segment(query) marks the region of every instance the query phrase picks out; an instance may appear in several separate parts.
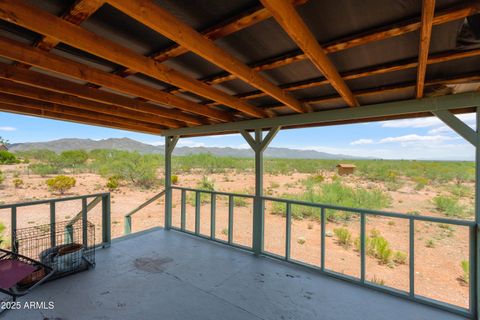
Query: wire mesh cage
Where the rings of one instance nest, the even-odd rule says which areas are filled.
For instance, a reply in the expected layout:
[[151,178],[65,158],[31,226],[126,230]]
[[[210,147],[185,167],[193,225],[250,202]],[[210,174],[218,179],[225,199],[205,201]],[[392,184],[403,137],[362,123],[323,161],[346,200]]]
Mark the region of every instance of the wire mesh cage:
[[30,258],[35,259],[52,268],[55,272],[54,278],[62,276],[87,269],[95,266],[95,225],[89,221],[78,220],[73,222],[69,221],[18,229],[14,231],[14,242],[13,247],[15,252]]

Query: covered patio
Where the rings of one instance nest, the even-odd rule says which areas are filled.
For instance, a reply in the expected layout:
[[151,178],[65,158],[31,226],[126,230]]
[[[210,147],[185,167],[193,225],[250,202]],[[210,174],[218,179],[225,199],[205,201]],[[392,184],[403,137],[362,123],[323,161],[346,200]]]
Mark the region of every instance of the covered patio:
[[[82,219],[87,220],[88,207],[87,198],[96,196],[102,203],[102,228],[101,245],[95,270],[46,284],[27,298],[58,301],[55,310],[42,310],[40,314],[46,317],[114,318],[233,319],[394,319],[458,319],[462,317],[478,318],[478,222],[480,218],[479,184],[475,196],[475,221],[349,208],[268,197],[263,194],[263,154],[279,130],[435,116],[476,148],[476,182],[480,175],[479,123],[480,89],[480,6],[478,1],[426,0],[408,3],[378,0],[359,1],[274,0],[224,1],[114,0],[40,1],[0,0],[0,111],[16,113],[165,136],[165,190],[143,205],[165,197],[164,229],[131,236],[111,243],[109,194],[82,196]],[[240,133],[255,153],[255,194],[237,194],[172,186],[172,153],[180,138]],[[415,291],[415,223],[440,223],[467,229],[469,262],[468,307],[454,305],[422,296]],[[403,220],[408,227],[408,290],[396,290],[366,278],[366,221],[371,215]],[[330,270],[325,265],[326,210],[348,212],[357,216],[359,225],[359,276],[355,277]],[[320,211],[321,241],[318,265],[308,264],[291,258],[292,206],[305,206]],[[285,252],[280,255],[265,251],[265,207],[267,202],[277,202],[285,207]],[[237,197],[252,200],[252,242],[246,246],[233,243],[234,201]],[[215,231],[216,199],[220,196],[228,198],[228,227],[226,240],[217,239]],[[210,197],[210,234],[200,233],[201,196]],[[195,194],[194,230],[187,230],[185,223],[186,192]],[[172,194],[180,192],[180,216],[177,224],[172,223]],[[472,129],[455,115],[477,112],[477,129]],[[40,311],[24,310],[8,314],[13,318],[36,319]],[[15,230],[17,223],[17,207],[30,204],[7,204],[0,207],[11,209],[11,229]],[[131,233],[132,217],[142,206],[125,216],[125,233]],[[55,223],[55,200],[46,200],[52,207],[50,222]]]
[[174,231],[169,232],[162,229],[157,229],[114,240],[111,248],[100,251],[97,257],[98,266],[94,272],[84,272],[56,282],[47,283],[21,301],[56,301],[55,310],[25,310],[8,314],[8,319],[33,320],[41,318],[58,319],[67,319],[75,315],[75,319],[225,319],[334,319],[357,320],[360,313],[366,319],[436,319],[455,320],[464,318],[396,297],[327,277],[306,268],[263,257],[257,258],[246,252]]

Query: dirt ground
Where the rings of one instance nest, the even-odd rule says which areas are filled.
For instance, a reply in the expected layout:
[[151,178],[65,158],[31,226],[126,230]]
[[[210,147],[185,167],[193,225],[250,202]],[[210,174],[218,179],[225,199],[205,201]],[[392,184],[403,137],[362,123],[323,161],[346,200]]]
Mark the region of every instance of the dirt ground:
[[[468,308],[468,287],[461,279],[462,275],[461,260],[468,260],[469,247],[468,242],[469,232],[467,227],[454,227],[450,231],[434,223],[419,223],[415,224],[415,292],[420,295]],[[45,183],[46,177],[29,174],[24,165],[0,166],[7,178],[0,190],[0,202],[6,204],[15,202],[60,197],[49,191]],[[326,223],[325,268],[356,277],[360,277],[360,257],[354,246],[345,248],[339,244],[333,230],[339,227],[348,228],[354,238],[359,237],[359,221],[358,217],[346,224]],[[321,224],[315,220],[293,220],[292,227],[291,258],[314,265],[320,266],[321,244]],[[124,230],[124,215],[163,189],[160,187],[148,190],[143,190],[129,186],[122,186],[111,194],[111,219],[112,237],[122,236]],[[430,200],[439,193],[429,187],[421,191],[414,190],[413,186],[407,184],[399,190],[389,193],[393,199],[391,207],[384,210],[399,212],[419,212],[423,215],[441,216],[435,212]],[[408,257],[405,264],[380,264],[377,258],[366,257],[366,276],[367,280],[402,290],[408,290],[409,282]],[[367,217],[367,234],[374,228],[387,239],[394,250],[408,254],[408,220],[382,217]],[[265,250],[283,256],[285,252],[285,217],[271,214],[271,203],[267,203],[265,218]],[[254,186],[254,172],[237,173],[232,172],[227,174],[213,174],[208,177],[215,181],[215,190],[252,194]],[[252,201],[248,200],[243,204],[234,207],[233,242],[251,247],[252,238]],[[294,173],[290,175],[265,175],[264,182],[266,193],[272,196],[279,196],[284,193],[298,193],[305,189],[299,180],[307,178],[308,174]],[[143,209],[132,217],[133,232],[164,225],[164,203],[162,198]],[[29,227],[49,223],[49,205],[38,205],[18,209],[18,228]],[[73,174],[78,184],[64,196],[91,194],[105,191],[105,179],[95,174]],[[228,240],[228,198],[219,196],[217,200],[216,221],[216,238]],[[56,204],[57,221],[69,220],[81,210],[81,201],[69,201]],[[200,233],[210,236],[210,205],[208,201],[201,206]],[[203,174],[179,174],[179,185],[195,188]],[[180,228],[180,191],[173,192],[173,225]],[[88,215],[97,226],[96,240],[100,243],[101,221],[101,207],[97,206]],[[187,204],[186,229],[195,231],[195,214],[193,205]],[[352,176],[343,180],[346,184],[369,188],[373,184]],[[10,210],[0,210],[0,220],[7,228],[6,237],[10,229]],[[15,171],[25,183],[21,188],[14,188],[12,181]],[[187,199],[194,196],[187,193]],[[383,185],[374,186],[384,189]]]

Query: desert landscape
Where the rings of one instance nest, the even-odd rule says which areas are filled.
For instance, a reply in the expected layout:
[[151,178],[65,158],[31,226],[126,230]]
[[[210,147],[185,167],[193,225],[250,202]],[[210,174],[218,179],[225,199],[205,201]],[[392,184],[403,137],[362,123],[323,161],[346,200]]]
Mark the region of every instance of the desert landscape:
[[[462,219],[473,219],[474,166],[468,162],[445,162],[348,160],[356,165],[356,171],[349,175],[339,175],[336,168],[340,160],[265,159],[264,193],[268,196],[411,214]],[[75,195],[111,192],[111,219],[112,237],[122,236],[124,231],[124,215],[163,190],[163,159],[161,155],[143,155],[126,151],[98,150],[90,152],[80,151],[55,154],[47,151],[19,152],[12,163],[0,165],[1,177],[0,198],[2,204]],[[415,289],[417,294],[467,308],[469,297],[468,276],[469,232],[467,227],[418,221],[415,226]],[[402,290],[408,290],[409,257],[408,220],[375,216],[367,216],[367,242],[366,277],[368,281]],[[206,154],[175,157],[173,183],[178,186],[246,194],[252,194],[254,189],[253,159],[246,158],[220,157]],[[325,268],[356,277],[360,276],[359,234],[360,224],[359,216],[330,211],[327,214],[325,253]],[[318,212],[305,207],[293,206],[291,258],[307,264],[319,266],[321,251],[321,227]],[[265,250],[276,255],[285,256],[285,206],[268,200],[265,212]],[[252,199],[235,198],[234,207],[233,242],[248,247],[252,245]],[[132,233],[164,224],[164,198],[159,199],[134,215],[132,219]],[[49,223],[49,205],[39,205],[18,209],[18,228],[30,227]],[[228,197],[218,195],[215,234],[218,239],[228,240]],[[69,201],[57,204],[57,221],[69,220],[81,210],[81,201]],[[201,196],[200,234],[210,235],[210,196]],[[186,230],[195,231],[195,198],[193,192],[187,192]],[[9,246],[10,210],[0,210],[1,231],[5,246]],[[180,190],[173,190],[173,225],[180,228]],[[48,181],[59,176],[74,178],[75,184],[64,190],[57,189]],[[89,212],[89,217],[97,226],[97,238],[100,242],[101,211],[99,205]]]

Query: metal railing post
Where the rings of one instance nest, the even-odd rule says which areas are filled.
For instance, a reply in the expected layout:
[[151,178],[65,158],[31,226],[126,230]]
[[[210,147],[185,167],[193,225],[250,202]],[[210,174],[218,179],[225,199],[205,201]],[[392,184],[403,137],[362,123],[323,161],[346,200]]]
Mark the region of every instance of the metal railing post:
[[55,247],[56,245],[56,205],[54,201],[51,201],[50,204],[50,237],[51,247]]
[[165,229],[168,230],[171,228],[172,218],[172,194],[171,183],[172,165],[171,161],[173,150],[175,146],[178,141],[179,137],[177,136],[172,137],[166,136],[165,139]]
[[231,194],[229,197],[228,212],[228,243],[231,244],[233,243],[233,228],[234,218],[233,214],[234,202],[234,198]]
[[197,191],[195,194],[195,234],[199,235],[200,233],[200,218],[201,200],[201,193]]
[[414,265],[415,257],[415,221],[412,217],[409,220],[409,274],[409,294],[411,298],[415,297],[415,263]]
[[181,190],[181,230],[183,230],[184,232],[186,225],[186,192],[185,190]]
[[287,202],[286,205],[286,237],[285,242],[286,240],[285,247],[285,259],[288,260],[290,259],[291,249],[291,225],[292,221],[291,216],[291,203]]
[[11,208],[11,245],[12,251],[17,252],[18,252],[17,244],[15,242],[15,234],[17,227],[17,207],[13,206]]
[[361,283],[365,282],[366,266],[366,218],[364,213],[360,213],[360,248],[361,268]]
[[[103,247],[105,247],[110,246],[111,242],[111,200],[110,193],[107,194],[103,196],[102,197],[102,243]],[[131,224],[130,227],[131,229]]]
[[84,247],[84,248],[88,248],[88,231],[87,226],[88,226],[87,207],[87,198],[82,198],[82,243]]
[[321,271],[324,271],[325,269],[325,249],[326,245],[325,244],[326,232],[325,227],[326,229],[326,216],[325,218],[326,211],[324,207],[322,207],[321,210]]
[[213,193],[211,195],[211,204],[210,229],[210,237],[211,239],[215,239],[216,237],[215,232],[216,234],[216,195],[217,194]]
[[479,311],[480,309],[480,303],[479,299],[480,295],[480,282],[479,284],[480,273],[479,269],[480,265],[480,238],[478,233],[480,230],[479,225],[480,227],[480,144],[480,107],[477,107],[476,112],[476,144],[475,149],[476,153],[475,160],[475,221],[476,223],[475,228],[476,238],[474,257],[476,269],[474,273],[476,274],[474,286],[475,290],[474,300],[475,298],[474,307],[474,316],[476,319],[480,319]]

